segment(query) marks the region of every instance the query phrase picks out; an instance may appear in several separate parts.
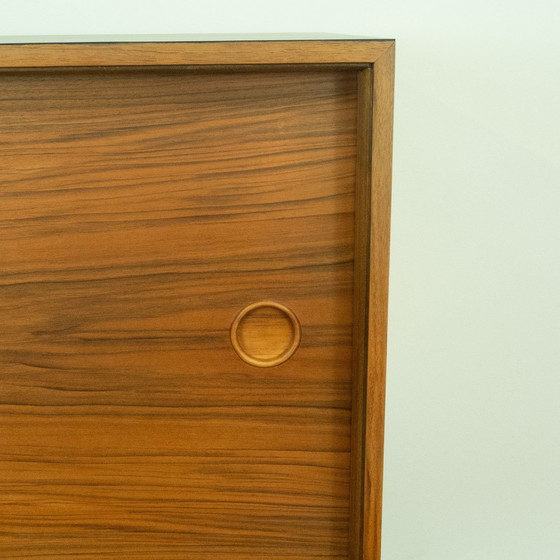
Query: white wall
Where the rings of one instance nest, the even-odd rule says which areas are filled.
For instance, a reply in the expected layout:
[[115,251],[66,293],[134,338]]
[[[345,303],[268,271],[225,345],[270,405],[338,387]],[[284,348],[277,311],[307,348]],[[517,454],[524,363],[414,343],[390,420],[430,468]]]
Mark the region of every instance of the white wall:
[[0,35],[120,33],[183,33],[315,31],[397,38],[398,42],[394,192],[383,560],[557,560],[560,556],[560,5],[559,0],[473,0],[464,3],[445,0],[352,0],[340,1],[186,0],[2,0],[0,7]]

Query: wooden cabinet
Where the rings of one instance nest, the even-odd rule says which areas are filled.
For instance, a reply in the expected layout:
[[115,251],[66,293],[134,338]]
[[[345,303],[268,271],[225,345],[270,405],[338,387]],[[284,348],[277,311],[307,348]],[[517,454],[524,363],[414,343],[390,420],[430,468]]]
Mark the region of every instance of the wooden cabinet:
[[394,42],[373,40],[270,40],[193,42],[175,40],[0,45],[0,557],[11,559],[258,560],[377,559],[379,552],[389,221]]

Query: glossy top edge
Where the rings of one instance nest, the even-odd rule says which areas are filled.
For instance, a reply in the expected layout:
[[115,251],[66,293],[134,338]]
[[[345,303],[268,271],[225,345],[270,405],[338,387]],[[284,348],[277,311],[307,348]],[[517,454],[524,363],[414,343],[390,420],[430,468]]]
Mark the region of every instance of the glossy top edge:
[[100,43],[106,44],[123,43],[170,43],[191,42],[195,43],[214,42],[244,42],[289,41],[390,41],[393,39],[379,39],[366,37],[319,33],[300,34],[282,33],[272,33],[268,34],[174,34],[124,35],[47,35],[25,36],[0,36],[0,44],[77,44]]

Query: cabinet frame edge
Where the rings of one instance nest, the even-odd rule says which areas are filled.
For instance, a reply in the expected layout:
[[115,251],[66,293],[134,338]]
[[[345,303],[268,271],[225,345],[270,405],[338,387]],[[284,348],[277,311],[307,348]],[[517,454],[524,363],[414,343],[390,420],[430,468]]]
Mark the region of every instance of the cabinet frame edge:
[[391,195],[394,89],[395,44],[391,43],[382,56],[358,73],[358,141],[356,183],[355,237],[356,243],[354,285],[354,343],[352,439],[350,547],[352,560],[379,560],[381,556],[381,532],[386,366]]

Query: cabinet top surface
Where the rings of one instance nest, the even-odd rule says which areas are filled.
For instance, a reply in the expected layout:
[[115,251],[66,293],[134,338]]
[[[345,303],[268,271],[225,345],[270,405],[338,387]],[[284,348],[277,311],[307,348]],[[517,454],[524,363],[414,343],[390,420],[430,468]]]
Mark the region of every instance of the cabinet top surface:
[[168,43],[243,42],[293,41],[363,41],[367,42],[376,41],[388,41],[392,39],[380,39],[368,37],[321,33],[296,34],[292,33],[272,33],[268,34],[173,34],[123,35],[45,35],[23,36],[0,36],[0,44],[76,44],[99,43]]

